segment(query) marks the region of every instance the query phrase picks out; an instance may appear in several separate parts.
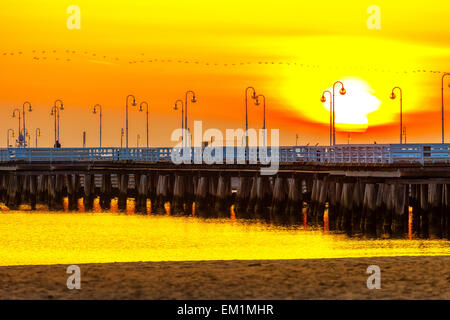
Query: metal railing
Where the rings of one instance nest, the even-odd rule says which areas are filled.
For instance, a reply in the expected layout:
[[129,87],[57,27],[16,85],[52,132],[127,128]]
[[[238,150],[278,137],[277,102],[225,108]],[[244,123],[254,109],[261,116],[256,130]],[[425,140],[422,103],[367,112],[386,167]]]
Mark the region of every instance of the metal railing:
[[[267,163],[278,158],[280,163],[307,163],[330,164],[382,164],[405,163],[427,164],[434,163],[450,163],[450,144],[384,144],[356,145],[351,144],[347,145],[327,146],[285,146],[273,149],[269,147],[259,149],[255,147],[220,147],[220,149],[208,148],[196,148],[186,149],[189,153],[184,156],[185,162],[200,163],[213,163],[217,159],[223,159],[223,164],[238,163]],[[0,149],[0,162],[73,162],[82,161],[86,162],[111,161],[129,161],[149,163],[172,162],[172,152],[178,152],[183,159],[183,150],[168,147],[158,148],[107,148],[14,148]]]

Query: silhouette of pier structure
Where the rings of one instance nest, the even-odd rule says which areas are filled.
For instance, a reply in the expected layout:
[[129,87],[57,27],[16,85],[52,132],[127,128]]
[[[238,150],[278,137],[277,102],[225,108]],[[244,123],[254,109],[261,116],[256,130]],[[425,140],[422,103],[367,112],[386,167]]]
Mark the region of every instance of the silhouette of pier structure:
[[[232,204],[237,219],[258,219],[282,225],[304,224],[305,214],[308,225],[322,228],[326,214],[329,230],[336,230],[352,235],[404,237],[410,231],[420,238],[450,238],[450,144],[397,144],[375,145],[339,145],[331,147],[285,146],[278,149],[279,169],[272,175],[263,175],[260,169],[268,165],[261,164],[256,156],[257,148],[252,147],[240,158],[238,147],[232,150],[233,163],[213,164],[198,163],[174,164],[171,160],[172,148],[14,148],[0,149],[0,201],[11,209],[17,209],[20,204],[29,204],[33,210],[37,204],[45,204],[52,210],[63,210],[63,198],[68,198],[69,210],[76,210],[78,201],[81,197],[87,210],[92,209],[94,199],[99,197],[102,209],[109,210],[112,198],[117,198],[119,210],[126,210],[127,198],[135,198],[136,212],[146,214],[150,202],[151,214],[165,214],[165,206],[169,202],[171,215],[191,216],[194,210],[196,217],[219,218],[229,217]],[[193,149],[192,154],[203,151]]]

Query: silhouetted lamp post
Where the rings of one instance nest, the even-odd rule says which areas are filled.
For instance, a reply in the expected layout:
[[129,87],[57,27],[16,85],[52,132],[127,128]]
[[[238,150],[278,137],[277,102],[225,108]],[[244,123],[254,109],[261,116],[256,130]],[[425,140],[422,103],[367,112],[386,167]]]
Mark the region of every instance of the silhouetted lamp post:
[[54,105],[51,110],[51,116],[54,116],[54,123],[55,139],[54,148],[56,148],[60,147],[59,136],[59,127],[60,111],[64,110],[63,102],[59,99],[55,100]]
[[266,99],[264,95],[261,94],[256,97],[255,105],[258,106],[259,106],[260,103],[259,100],[261,97],[263,100],[263,128],[262,126],[263,132],[263,143],[265,147],[266,139],[266,131],[265,133],[266,125]]
[[100,104],[96,104],[93,108],[93,114],[96,114],[97,112],[97,108],[99,111],[99,146],[101,149],[102,145],[102,106]]
[[394,87],[392,90],[390,98],[393,100],[397,98],[396,97],[395,90],[397,89],[400,93],[400,144],[402,144],[403,143],[402,138],[403,130],[402,113],[402,89],[399,87]]
[[179,99],[175,101],[174,110],[178,110],[178,104],[181,104],[181,128],[184,129],[184,108],[183,101]]
[[256,92],[254,88],[252,87],[247,87],[245,91],[245,110],[246,120],[245,118],[246,124],[245,122],[246,128],[245,137],[246,147],[246,151],[248,148],[248,93],[250,89],[253,93],[252,94],[252,99],[256,100]]
[[328,90],[323,91],[321,101],[323,103],[325,103],[327,101],[325,95],[327,93],[329,94],[330,98],[330,105],[329,109],[330,113],[330,147],[333,143],[333,106],[332,93]]
[[136,101],[134,95],[128,95],[126,98],[126,147],[128,150],[128,104],[129,98],[133,97],[133,101],[132,106],[136,106]]
[[36,128],[35,135],[35,146],[37,149],[38,145],[38,137],[42,136],[41,135],[41,131],[40,128]]
[[22,145],[22,139],[24,139],[24,137],[22,137],[21,122],[21,114],[20,109],[17,108],[13,110],[12,117],[15,118],[16,116],[16,112],[18,115],[18,133],[19,131],[18,140],[18,147],[21,147]]
[[333,112],[332,110],[333,128],[333,145],[337,144],[336,143],[336,137],[335,118],[335,88],[337,84],[341,84],[341,88],[339,92],[341,95],[345,95],[346,94],[346,90],[343,83],[340,81],[336,81],[333,85],[333,91],[332,106]]
[[147,106],[146,107],[146,136],[147,148],[149,148],[149,126],[148,122],[149,118],[148,103],[146,101],[142,101],[144,102],[141,102],[139,110],[141,113],[143,110],[143,105]]
[[[450,76],[450,73],[444,73],[442,77],[441,93],[442,105],[442,140],[442,144],[444,144],[444,79],[446,76]],[[450,83],[448,86],[450,87]]]
[[[191,101],[192,103],[196,103],[197,102],[195,92],[191,90],[188,90],[185,95],[185,104],[184,102],[185,110],[185,121],[184,123],[186,131],[187,129],[188,125],[188,97],[190,93],[192,96]],[[186,147],[187,145],[187,132],[186,133]]]
[[26,133],[26,115],[25,105],[28,105],[28,112],[32,112],[32,107],[30,102],[27,101],[23,103],[22,109],[23,117],[22,116],[23,122],[23,129],[25,135]]

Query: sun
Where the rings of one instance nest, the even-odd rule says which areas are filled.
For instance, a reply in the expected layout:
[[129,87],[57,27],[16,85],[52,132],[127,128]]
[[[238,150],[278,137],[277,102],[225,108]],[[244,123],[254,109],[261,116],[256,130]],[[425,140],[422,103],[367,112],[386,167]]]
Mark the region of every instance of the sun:
[[[346,92],[343,96],[339,92],[340,86],[336,84],[335,95],[335,116],[336,128],[346,131],[358,132],[365,131],[368,127],[369,123],[367,115],[377,110],[382,102],[374,95],[374,90],[370,88],[368,83],[360,79],[351,78],[342,80],[346,90]],[[329,99],[323,103],[323,106],[329,111],[330,106]],[[332,87],[324,89],[332,92]]]

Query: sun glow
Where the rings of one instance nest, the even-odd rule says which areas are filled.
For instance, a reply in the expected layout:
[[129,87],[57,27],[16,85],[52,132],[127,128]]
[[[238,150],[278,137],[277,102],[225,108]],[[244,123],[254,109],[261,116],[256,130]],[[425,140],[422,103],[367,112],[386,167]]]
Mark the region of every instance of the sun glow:
[[[349,79],[343,81],[347,93],[344,95],[339,94],[339,85],[336,86],[335,93],[335,115],[336,127],[348,131],[365,131],[368,127],[369,123],[367,115],[379,109],[381,102],[374,94],[374,91],[365,81],[357,79]],[[323,105],[329,112],[330,106],[329,99],[323,103]],[[331,87],[326,89],[332,92],[333,88]]]

